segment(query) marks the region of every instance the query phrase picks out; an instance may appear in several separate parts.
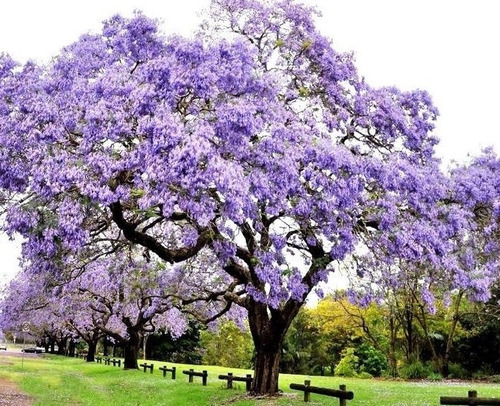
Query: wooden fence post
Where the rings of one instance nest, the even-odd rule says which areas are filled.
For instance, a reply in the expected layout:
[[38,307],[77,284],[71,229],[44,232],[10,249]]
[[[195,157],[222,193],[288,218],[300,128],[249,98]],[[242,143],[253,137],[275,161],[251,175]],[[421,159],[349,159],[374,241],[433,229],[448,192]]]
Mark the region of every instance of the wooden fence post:
[[227,389],[232,389],[233,387],[232,383],[233,383],[232,377],[233,379],[233,374],[231,373],[226,374],[228,375],[227,384]]
[[307,390],[310,385],[310,380],[305,380],[304,383],[305,388],[304,393],[304,402],[310,402],[310,392]]
[[[189,374],[189,383],[192,383],[193,381],[193,375],[191,374]],[[188,370],[191,372],[194,372],[194,370],[192,369]]]
[[[468,397],[471,398],[477,398],[477,391],[473,390],[469,391],[468,392]],[[471,401],[469,401],[469,405],[474,405],[476,404]]]
[[[344,399],[340,398],[339,401],[339,406],[346,406],[346,399]],[[342,384],[343,385],[339,385],[339,389],[343,391],[346,391],[346,385]]]
[[203,370],[202,383],[203,386],[206,386],[207,384],[207,380],[208,372],[205,370]]
[[247,378],[246,383],[246,391],[249,392],[251,391],[252,377],[252,375],[251,374],[247,374],[246,377]]

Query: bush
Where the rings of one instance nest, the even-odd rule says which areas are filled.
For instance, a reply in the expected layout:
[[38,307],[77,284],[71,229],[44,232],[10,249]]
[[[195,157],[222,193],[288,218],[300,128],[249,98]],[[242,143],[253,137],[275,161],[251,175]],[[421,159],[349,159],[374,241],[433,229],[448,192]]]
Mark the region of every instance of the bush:
[[399,370],[399,376],[404,379],[424,379],[430,376],[434,372],[430,368],[426,366],[420,361],[415,361],[401,367]]
[[432,372],[434,373],[430,373],[427,377],[428,380],[435,381],[439,381],[443,380],[443,376],[439,373],[438,373]]
[[363,371],[359,373],[357,377],[361,379],[372,379],[373,377],[374,376],[369,373],[365,371]]
[[372,346],[366,344],[362,344],[357,348],[356,353],[359,358],[360,370],[367,372],[371,375],[377,377],[381,376],[383,372],[387,369],[388,363],[386,358],[383,353]]
[[447,378],[452,379],[467,379],[471,376],[470,375],[466,369],[459,364],[455,363],[450,363],[448,369],[448,374]]
[[355,354],[355,348],[346,348],[343,353],[343,358],[339,362],[335,368],[335,376],[354,377],[358,377],[357,371],[359,359]]

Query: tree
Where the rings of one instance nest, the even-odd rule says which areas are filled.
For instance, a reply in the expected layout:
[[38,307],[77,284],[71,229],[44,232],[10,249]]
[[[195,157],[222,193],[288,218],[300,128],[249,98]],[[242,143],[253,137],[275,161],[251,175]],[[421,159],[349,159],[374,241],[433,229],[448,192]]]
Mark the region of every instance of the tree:
[[[173,338],[179,337],[184,331],[187,323],[185,319],[175,307],[169,295],[172,291],[174,281],[168,278],[161,266],[153,262],[147,262],[141,257],[134,257],[132,249],[131,253],[122,252],[112,257],[105,257],[95,261],[90,264],[84,273],[66,285],[89,308],[86,319],[92,317],[96,320],[102,320],[106,323],[92,324],[100,332],[100,336],[105,335],[112,338],[115,342],[123,347],[124,353],[124,369],[137,369],[138,365],[137,361],[141,340],[145,333],[151,333],[157,331],[169,332]],[[71,322],[72,327],[78,330],[72,317]],[[67,293],[61,297],[68,297]]]
[[201,332],[201,346],[203,349],[203,363],[210,365],[217,365],[235,368],[250,368],[253,355],[253,349],[252,340],[247,327],[243,330],[232,321],[228,321],[220,323],[216,331],[205,330]]
[[[5,190],[3,200],[9,203],[6,231],[24,235],[23,255],[31,272],[47,272],[64,279],[78,266],[84,271],[95,259],[116,254],[131,244],[142,247],[145,257],[154,257],[183,271],[203,270],[208,264],[213,272],[212,285],[193,285],[180,306],[208,304],[215,306],[208,322],[238,305],[245,310],[256,350],[253,393],[277,393],[282,340],[309,293],[335,269],[335,265],[346,260],[368,233],[387,246],[397,212],[419,220],[418,239],[411,225],[398,230],[398,237],[413,241],[413,247],[423,246],[422,254],[435,261],[441,246],[440,231],[431,226],[433,207],[442,195],[433,148],[437,141],[431,133],[437,113],[426,91],[403,92],[394,87],[373,89],[356,72],[352,55],[338,53],[314,27],[314,11],[289,1],[213,0],[206,24],[195,39],[161,38],[155,22],[140,14],[129,20],[116,16],[105,22],[102,33],[84,35],[46,66],[31,62],[19,67],[6,54],[0,58],[0,186]],[[388,256],[407,253],[406,246],[393,244]]]

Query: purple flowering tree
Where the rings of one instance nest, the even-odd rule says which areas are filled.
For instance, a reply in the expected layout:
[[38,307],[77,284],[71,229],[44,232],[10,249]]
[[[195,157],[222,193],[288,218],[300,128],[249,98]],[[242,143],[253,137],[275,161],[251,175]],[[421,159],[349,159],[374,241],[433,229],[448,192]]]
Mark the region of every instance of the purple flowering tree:
[[[437,113],[426,92],[371,87],[357,74],[352,55],[338,53],[314,27],[314,11],[290,1],[214,0],[202,31],[193,39],[160,36],[156,22],[138,13],[132,20],[116,16],[105,22],[102,33],[85,35],[64,49],[47,67],[30,62],[19,67],[7,56],[0,57],[0,185],[4,190],[3,202],[9,203],[6,230],[24,235],[23,253],[32,272],[49,272],[57,279],[68,280],[79,268],[83,273],[102,258],[111,262],[132,244],[141,248],[143,257],[163,261],[182,283],[177,304],[196,314],[201,308],[208,322],[238,306],[246,312],[256,351],[253,393],[275,393],[278,389],[279,363],[283,338],[307,296],[355,251],[365,237],[392,247],[386,256],[406,254],[408,246],[393,243],[388,231],[396,227],[398,238],[408,239],[431,260],[439,256],[442,245],[431,228],[438,196],[433,196],[438,169],[432,153],[437,140],[430,134]],[[400,228],[400,213],[422,226]],[[207,317],[206,305],[216,303]],[[207,269],[211,283],[204,283]]]
[[47,294],[46,283],[41,277],[22,272],[10,283],[0,304],[0,328],[18,335],[26,334],[26,338],[34,339],[38,344],[45,344],[46,349],[57,344],[59,353],[64,354],[66,350],[66,343],[76,336],[67,323],[67,319],[63,315],[61,303],[54,300],[52,294]]
[[[187,322],[183,314],[174,306],[177,295],[173,295],[174,281],[165,276],[170,275],[155,263],[147,262],[141,257],[135,258],[128,253],[123,252],[118,255],[105,257],[91,263],[81,275],[65,285],[65,289],[88,308],[86,317],[82,313],[82,320],[73,317],[72,327],[77,331],[83,327],[83,331],[88,331],[103,334],[113,339],[115,343],[122,345],[124,352],[124,369],[137,369],[137,362],[141,339],[145,333],[157,331],[168,331],[174,338],[182,335],[186,327]],[[88,316],[93,316],[89,327],[88,326]],[[63,297],[70,296],[63,293]]]
[[[402,302],[402,323],[408,343],[408,356],[412,353],[413,322],[418,322],[427,339],[435,361],[444,376],[448,375],[448,366],[455,334],[458,327],[460,304],[463,298],[476,302],[485,302],[491,298],[491,289],[499,278],[499,270],[500,216],[499,207],[500,185],[498,181],[499,161],[491,149],[466,164],[454,167],[447,176],[434,174],[434,188],[425,192],[436,200],[435,204],[428,206],[427,217],[405,215],[406,211],[396,213],[398,225],[381,233],[381,222],[376,233],[363,237],[364,248],[351,256],[355,279],[351,285],[351,299],[362,304],[375,300],[380,300],[387,304]],[[435,299],[440,300],[451,312],[448,334],[440,354],[432,340],[427,321],[428,315],[436,312]],[[416,180],[414,184],[424,184],[423,180]],[[421,196],[418,201],[425,202],[425,197]]]

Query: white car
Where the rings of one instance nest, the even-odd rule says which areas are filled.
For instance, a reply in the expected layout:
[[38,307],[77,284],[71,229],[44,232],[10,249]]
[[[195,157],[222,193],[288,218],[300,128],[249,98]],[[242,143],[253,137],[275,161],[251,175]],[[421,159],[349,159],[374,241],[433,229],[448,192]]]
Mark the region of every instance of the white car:
[[7,344],[3,343],[0,343],[0,350],[5,350],[6,352],[7,348]]

